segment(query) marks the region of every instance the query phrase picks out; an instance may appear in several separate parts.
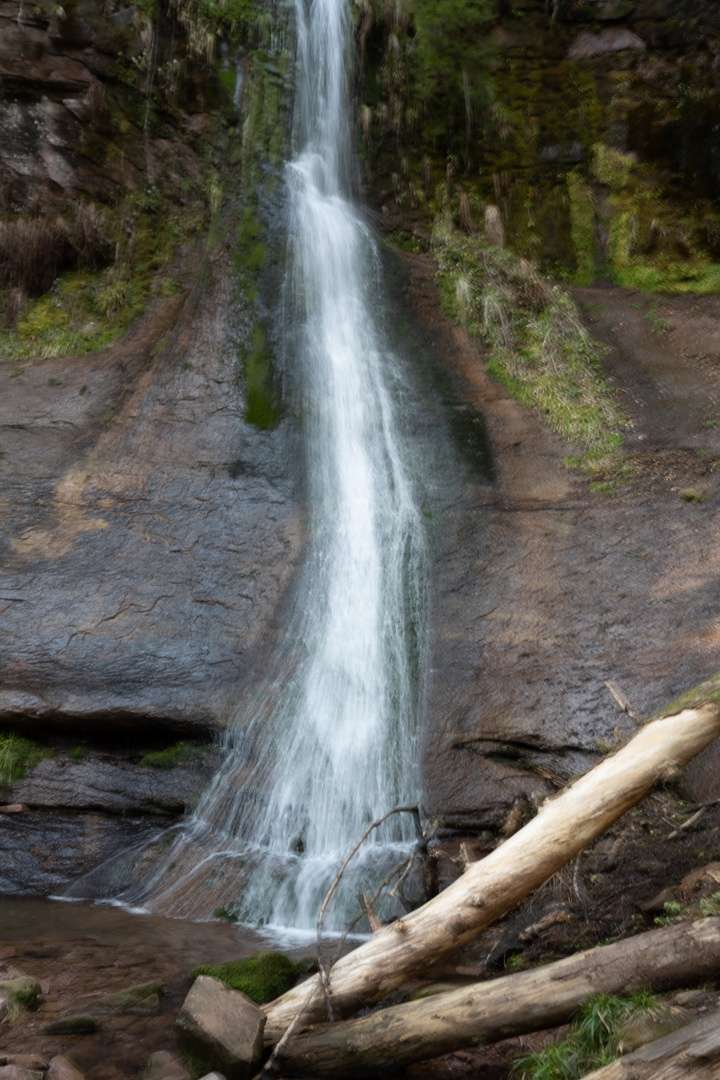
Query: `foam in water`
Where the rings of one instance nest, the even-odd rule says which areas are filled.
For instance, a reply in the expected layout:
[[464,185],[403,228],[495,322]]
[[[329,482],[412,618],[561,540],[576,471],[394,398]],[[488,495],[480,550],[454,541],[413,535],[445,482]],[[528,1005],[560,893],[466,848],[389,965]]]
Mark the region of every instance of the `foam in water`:
[[[403,393],[401,376],[374,318],[381,283],[375,241],[350,198],[352,154],[348,92],[348,59],[353,42],[347,0],[296,0],[298,56],[292,159],[286,168],[289,211],[287,276],[283,307],[287,329],[286,360],[299,400],[305,438],[310,527],[307,559],[300,579],[276,679],[266,686],[267,705],[251,715],[241,706],[229,735],[230,753],[188,827],[176,838],[142,885],[121,894],[127,902],[177,915],[209,915],[216,903],[231,904],[242,921],[301,928],[314,927],[321,901],[342,859],[370,822],[393,806],[418,800],[417,712],[425,577],[422,532],[394,412]],[[355,863],[365,886],[405,856],[411,827],[394,817]],[[352,884],[326,924],[341,925],[349,912]]]

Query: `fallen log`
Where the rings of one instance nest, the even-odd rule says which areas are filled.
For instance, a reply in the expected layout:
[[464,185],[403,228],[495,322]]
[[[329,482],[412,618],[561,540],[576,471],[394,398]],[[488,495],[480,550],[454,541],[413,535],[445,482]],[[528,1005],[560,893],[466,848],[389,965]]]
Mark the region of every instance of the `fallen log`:
[[[581,851],[649,790],[652,785],[692,758],[720,734],[720,709],[714,702],[648,723],[621,749],[544,804],[536,817],[487,857],[470,865],[459,879],[425,905],[374,934],[370,940],[340,960],[332,970],[330,984],[334,1012],[339,1017],[377,1001],[461,946],[524,898]],[[314,1023],[327,1017],[320,979],[316,976],[267,1005],[266,1046],[275,1044],[302,1009],[304,1023]]]
[[597,947],[546,966],[385,1009],[359,1019],[320,1025],[290,1037],[279,1056],[284,1072],[291,1075],[370,1080],[385,1071],[396,1072],[414,1063],[468,1047],[474,1047],[566,1023],[586,999],[601,992],[617,994],[642,989],[658,991],[685,986],[714,977],[720,970],[720,916],[655,929],[609,946]]
[[720,1013],[714,1013],[646,1045],[611,1064],[586,1075],[585,1080],[720,1080]]

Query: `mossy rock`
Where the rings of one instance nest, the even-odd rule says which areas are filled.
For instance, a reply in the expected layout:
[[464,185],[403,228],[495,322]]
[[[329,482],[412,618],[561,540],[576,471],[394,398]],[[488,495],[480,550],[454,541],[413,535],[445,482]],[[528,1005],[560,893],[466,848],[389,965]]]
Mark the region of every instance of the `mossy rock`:
[[93,1034],[97,1029],[97,1025],[93,1017],[87,1016],[77,1016],[75,1017],[67,1017],[57,1021],[49,1025],[43,1029],[42,1034],[49,1035],[70,1035]]
[[97,1005],[110,1010],[120,1012],[128,1012],[137,1011],[146,1012],[151,1011],[158,1007],[163,991],[163,985],[156,983],[133,986],[121,991],[109,994],[100,999]]
[[671,703],[658,713],[659,717],[673,716],[684,710],[697,708],[708,703],[712,703],[720,707],[720,672],[714,676],[691,689]]
[[145,754],[139,763],[141,767],[150,767],[160,769],[172,769],[197,759],[203,752],[205,748],[192,741],[181,741],[176,744],[163,750]]
[[240,991],[258,1004],[263,1004],[275,999],[294,986],[301,972],[300,967],[283,954],[275,952],[263,952],[252,957],[223,964],[199,966],[189,973],[189,978],[194,979],[201,975],[211,976],[220,980],[233,989]]
[[0,981],[0,994],[4,995],[12,1002],[25,1008],[35,1008],[38,1003],[38,997],[41,991],[40,984],[30,977],[23,976],[9,980]]

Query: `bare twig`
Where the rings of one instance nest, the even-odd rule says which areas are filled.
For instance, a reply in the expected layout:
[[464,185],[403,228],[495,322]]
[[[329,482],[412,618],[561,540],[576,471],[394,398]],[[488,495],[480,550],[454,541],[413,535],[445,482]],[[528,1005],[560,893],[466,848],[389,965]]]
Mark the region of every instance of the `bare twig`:
[[584,890],[580,891],[579,880],[580,859],[583,853],[581,851],[574,861],[572,884],[573,891],[583,907],[584,918],[586,923],[588,922],[588,909],[586,896]]
[[413,866],[417,852],[417,848],[407,860],[403,870],[395,884],[388,894],[391,897],[398,897],[405,905],[407,911],[407,903],[402,893],[402,887],[409,874]]
[[362,911],[367,918],[370,928],[372,934],[381,928],[382,924],[375,914],[371,902],[364,892],[359,892],[358,898]]
[[688,819],[676,828],[669,834],[668,839],[676,838],[682,831],[690,829],[696,825],[705,815],[707,811],[707,806],[701,806],[698,810],[693,813]]
[[333,1022],[335,1018],[331,1003],[329,981],[329,972],[322,954],[322,930],[324,915],[328,905],[349,863],[371,832],[385,822],[389,817],[399,813],[413,813],[415,821],[416,834],[418,830],[424,842],[424,837],[420,823],[420,811],[418,803],[414,805],[394,808],[375,821],[367,828],[348,854],[331,884],[322,904],[318,917],[317,924],[318,963],[320,980],[326,1004],[329,1022]]
[[274,1048],[270,1056],[259,1073],[258,1072],[252,1080],[261,1080],[262,1077],[270,1075],[284,1045],[288,1042],[292,1035],[299,1025],[306,1009],[314,996],[314,988],[311,988],[296,1015]]
[[[340,956],[346,940],[366,913],[362,909],[355,918],[350,922],[341,935],[331,961],[331,968],[336,963]],[[372,910],[382,891],[405,866],[406,860],[404,860],[393,868],[379,884],[374,894],[369,898],[368,903]]]
[[604,684],[622,711],[626,713],[631,719],[638,723],[640,722],[640,718],[632,709],[629,701],[620,688],[610,680],[605,680]]

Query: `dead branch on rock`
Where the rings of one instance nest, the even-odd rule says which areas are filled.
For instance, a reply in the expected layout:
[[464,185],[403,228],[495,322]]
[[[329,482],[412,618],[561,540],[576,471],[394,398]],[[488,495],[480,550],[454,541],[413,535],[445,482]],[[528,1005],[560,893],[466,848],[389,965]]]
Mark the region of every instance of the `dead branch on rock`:
[[616,994],[640,989],[663,990],[685,986],[715,976],[720,965],[720,916],[657,928],[608,946],[597,947],[544,966],[385,1009],[355,1020],[320,1025],[295,1035],[286,1045],[282,1057],[283,1066],[290,1075],[320,1076],[340,1080],[371,1080],[386,1071],[396,1072],[411,1064],[470,1046],[486,1045],[499,1040],[559,1025],[569,1020],[587,998],[602,993]]
[[[333,1011],[346,1015],[361,1006],[377,1001],[464,944],[549,878],[600,835],[656,783],[700,752],[720,734],[720,707],[709,703],[670,717],[658,719],[641,728],[630,741],[552,799],[546,800],[536,817],[485,858],[469,866],[464,874],[437,897],[376,934],[355,951],[341,959],[333,970]],[[277,1041],[293,1019],[307,991],[305,987],[293,989],[267,1006],[266,1040],[269,1045]],[[308,1009],[310,1023],[324,1016],[324,988],[321,979],[315,979],[316,994]]]
[[604,684],[622,711],[626,713],[629,717],[637,723],[641,722],[640,718],[632,709],[629,700],[620,688],[616,684],[609,680],[605,680]]
[[317,938],[319,975],[327,1010],[328,1018],[332,1023],[334,1016],[330,995],[329,978],[329,970],[325,963],[322,951],[322,941],[323,919],[329,903],[337,888],[349,863],[370,834],[390,817],[400,813],[413,813],[416,831],[425,843],[420,816],[420,809],[418,804],[393,808],[371,824],[367,828],[346,857],[331,884],[321,906],[317,922]]

